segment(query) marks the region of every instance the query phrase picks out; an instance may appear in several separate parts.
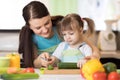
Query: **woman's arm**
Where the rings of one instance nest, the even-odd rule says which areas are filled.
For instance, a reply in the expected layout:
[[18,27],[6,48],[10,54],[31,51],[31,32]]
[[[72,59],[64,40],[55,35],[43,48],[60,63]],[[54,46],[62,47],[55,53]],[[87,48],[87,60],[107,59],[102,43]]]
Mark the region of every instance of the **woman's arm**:
[[85,37],[82,39],[92,48],[93,54],[92,56],[95,58],[101,59],[100,58],[101,55],[99,49],[94,45]]
[[37,55],[37,49],[35,45],[34,46],[34,62],[33,63],[35,68],[40,68],[41,66],[41,62],[40,57],[41,56]]

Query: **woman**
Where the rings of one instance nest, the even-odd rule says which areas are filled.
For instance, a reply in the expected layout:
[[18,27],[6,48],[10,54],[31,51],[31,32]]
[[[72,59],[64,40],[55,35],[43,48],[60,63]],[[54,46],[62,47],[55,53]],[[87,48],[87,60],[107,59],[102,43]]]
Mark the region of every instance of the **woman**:
[[[57,28],[56,26],[59,21],[64,17],[62,16],[57,16],[51,17],[49,13],[49,12],[44,4],[38,1],[32,1],[23,8],[23,17],[26,23],[24,27],[21,29],[20,36],[19,48],[18,52],[22,54],[23,60],[23,66],[21,67],[32,67],[41,68],[39,67],[44,66],[46,67],[48,63],[47,61],[43,60],[43,58],[47,58],[47,60],[50,56],[50,54],[52,54],[57,46],[61,41],[61,39],[57,32]],[[95,53],[96,57],[99,57],[98,50],[97,48],[88,41],[86,40],[88,39],[84,39],[84,41],[88,43],[92,48],[93,49],[93,53]]]

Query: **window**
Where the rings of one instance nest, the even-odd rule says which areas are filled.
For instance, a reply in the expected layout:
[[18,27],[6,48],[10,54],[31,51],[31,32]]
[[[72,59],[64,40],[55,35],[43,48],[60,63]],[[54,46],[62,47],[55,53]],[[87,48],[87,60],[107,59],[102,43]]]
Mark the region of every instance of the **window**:
[[[80,14],[81,17],[87,17],[91,18],[95,21],[96,29],[97,30],[103,30],[107,27],[104,26],[106,26],[104,22],[105,19],[113,19],[116,15],[116,14],[120,13],[119,8],[118,10],[118,5],[116,2],[119,0],[37,0],[42,2],[48,7],[48,11],[49,9],[51,15],[62,15],[66,16],[64,15],[71,13],[76,13]],[[0,3],[0,11],[1,9],[0,18],[0,30],[16,30],[21,29],[22,25],[23,27],[25,23],[23,18],[22,15],[22,11],[23,7],[31,1],[33,0],[1,0]],[[115,5],[117,4],[117,8]]]

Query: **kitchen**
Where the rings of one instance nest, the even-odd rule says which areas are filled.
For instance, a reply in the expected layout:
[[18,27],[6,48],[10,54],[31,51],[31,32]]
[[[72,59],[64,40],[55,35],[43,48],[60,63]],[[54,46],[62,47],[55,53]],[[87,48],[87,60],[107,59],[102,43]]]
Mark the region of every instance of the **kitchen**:
[[[1,45],[0,48],[0,53],[1,51],[0,55],[4,55],[8,53],[18,52],[17,51],[18,46],[19,42],[18,44],[19,40],[19,29],[9,30],[8,29],[6,30],[2,29],[5,27],[2,27],[1,31],[0,29],[0,37],[1,35],[0,42],[1,42],[0,45]],[[113,59],[112,61],[116,61],[116,62],[119,68],[119,63],[118,65],[119,59],[119,55],[120,57],[119,50],[120,46],[119,43],[120,45],[119,41],[120,39],[119,38],[120,34],[119,31],[119,27],[117,27],[114,25],[112,25],[113,26],[115,26],[111,28],[113,28],[115,29],[112,29],[116,31],[113,31],[116,37],[114,44],[115,45],[114,48],[110,48],[115,50],[110,51],[112,50],[107,50],[107,51],[103,49],[102,51],[101,49],[102,58],[103,62],[107,60],[107,59],[104,58],[108,58],[108,61],[110,58],[110,61],[112,57]],[[98,37],[100,30],[96,30],[96,33],[91,39],[96,46],[99,46],[97,45],[98,39]],[[99,0],[96,1],[98,1],[97,4],[97,5],[101,5],[100,4]],[[105,45],[101,45],[101,47],[103,46]],[[96,21],[96,16],[95,19]],[[97,18],[99,19],[98,16]],[[93,15],[92,13],[91,15]],[[98,23],[97,21],[96,23]],[[111,27],[111,24],[110,26]],[[109,47],[109,44],[108,45]],[[103,60],[104,59],[106,60]],[[114,59],[115,58],[115,60]]]

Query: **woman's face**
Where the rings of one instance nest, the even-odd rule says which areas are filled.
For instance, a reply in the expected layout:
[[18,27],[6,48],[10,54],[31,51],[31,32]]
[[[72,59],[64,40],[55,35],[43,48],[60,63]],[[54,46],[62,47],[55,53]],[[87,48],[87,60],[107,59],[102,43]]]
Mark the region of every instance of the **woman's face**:
[[30,29],[33,30],[34,33],[45,38],[49,38],[50,37],[53,35],[52,26],[51,18],[48,14],[48,16],[46,16],[42,18],[31,19],[29,22],[30,26]]

